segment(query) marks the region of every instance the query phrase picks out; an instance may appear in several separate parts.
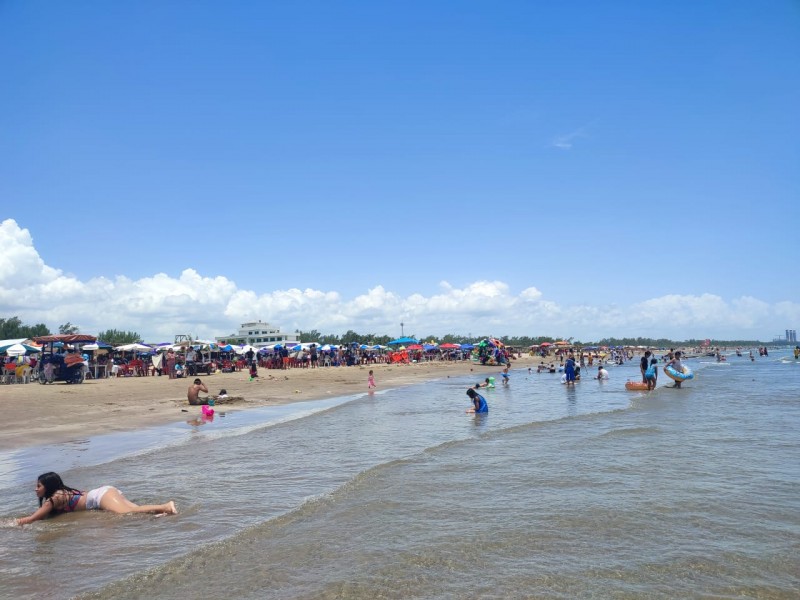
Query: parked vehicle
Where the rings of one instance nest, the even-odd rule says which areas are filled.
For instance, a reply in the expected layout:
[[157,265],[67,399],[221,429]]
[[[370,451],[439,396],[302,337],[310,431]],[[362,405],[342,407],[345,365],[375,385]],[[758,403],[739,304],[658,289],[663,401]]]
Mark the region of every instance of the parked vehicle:
[[56,335],[42,336],[34,338],[35,342],[42,346],[41,358],[37,367],[37,377],[39,382],[43,384],[63,381],[69,384],[83,383],[86,370],[85,360],[82,355],[81,349],[83,345],[96,342],[96,337],[84,334],[60,334]]

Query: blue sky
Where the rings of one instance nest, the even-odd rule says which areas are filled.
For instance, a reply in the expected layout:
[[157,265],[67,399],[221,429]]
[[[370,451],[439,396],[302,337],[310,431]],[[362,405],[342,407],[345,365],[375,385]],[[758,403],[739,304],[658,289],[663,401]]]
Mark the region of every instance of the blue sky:
[[231,333],[241,321],[260,318],[290,329],[394,333],[402,319],[416,335],[460,333],[598,338],[608,336],[755,338],[766,340],[800,324],[800,284],[796,275],[797,230],[800,223],[800,4],[791,1],[629,2],[233,2],[41,3],[0,1],[0,231],[0,315],[56,326],[69,320],[88,332],[111,328],[140,331],[148,340],[188,331],[202,337]]

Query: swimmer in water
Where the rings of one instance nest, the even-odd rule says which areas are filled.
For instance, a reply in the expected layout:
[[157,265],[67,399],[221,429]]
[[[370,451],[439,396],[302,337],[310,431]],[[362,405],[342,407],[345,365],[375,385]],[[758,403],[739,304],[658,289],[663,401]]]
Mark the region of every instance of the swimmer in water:
[[48,472],[39,476],[35,489],[35,493],[39,499],[40,508],[29,516],[16,519],[17,525],[23,525],[63,513],[90,510],[103,510],[121,514],[134,513],[177,514],[177,510],[173,501],[156,505],[138,505],[126,499],[120,491],[112,486],[104,486],[88,491],[82,491],[66,486],[59,475],[53,472]]

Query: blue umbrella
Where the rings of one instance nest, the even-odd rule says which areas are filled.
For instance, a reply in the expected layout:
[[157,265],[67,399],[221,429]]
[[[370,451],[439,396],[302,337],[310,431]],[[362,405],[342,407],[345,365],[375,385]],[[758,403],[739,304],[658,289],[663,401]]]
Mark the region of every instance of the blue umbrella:
[[473,349],[475,345],[467,343],[465,344],[461,344],[461,348],[464,349]]

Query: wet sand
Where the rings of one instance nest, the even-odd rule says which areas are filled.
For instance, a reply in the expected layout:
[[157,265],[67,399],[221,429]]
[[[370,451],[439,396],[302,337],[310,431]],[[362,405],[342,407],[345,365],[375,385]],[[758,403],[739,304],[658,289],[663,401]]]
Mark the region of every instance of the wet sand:
[[[3,410],[3,418],[0,422],[0,451],[40,444],[68,442],[76,438],[177,422],[200,414],[200,406],[189,406],[186,393],[192,378],[171,380],[164,376],[156,377],[131,377],[88,380],[79,385],[30,383],[0,386],[0,404]],[[250,381],[246,371],[199,376],[213,396],[224,388],[229,396],[242,397],[242,401],[224,405],[226,411],[312,400],[367,391],[368,371],[373,368],[378,389],[392,388],[434,379],[475,373],[476,383],[491,375],[498,376],[500,368],[475,365],[468,361],[396,365],[383,364],[347,367],[324,367],[315,369],[259,370],[259,378]],[[538,361],[524,354],[520,359],[512,361],[512,369],[525,368]]]

